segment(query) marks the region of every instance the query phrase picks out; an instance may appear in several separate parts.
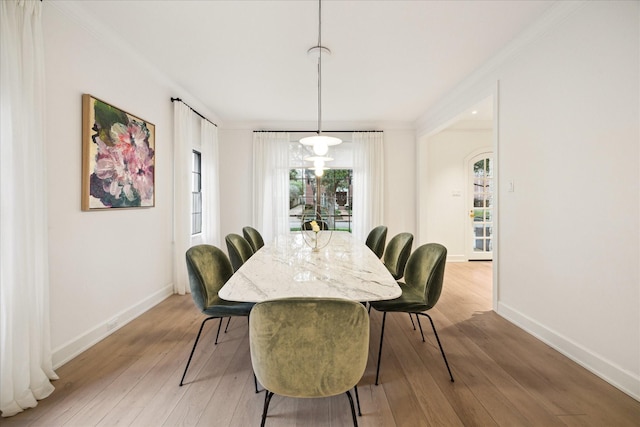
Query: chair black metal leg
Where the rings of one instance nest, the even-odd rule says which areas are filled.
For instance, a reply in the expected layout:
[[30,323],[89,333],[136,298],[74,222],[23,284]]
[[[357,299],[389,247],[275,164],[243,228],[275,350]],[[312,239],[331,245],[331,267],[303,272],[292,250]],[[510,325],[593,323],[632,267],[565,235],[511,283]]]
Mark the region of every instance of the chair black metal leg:
[[266,420],[267,413],[269,404],[272,397],[274,393],[267,390],[265,395],[265,399],[262,417],[261,426],[262,427],[264,427]]
[[197,335],[191,352],[186,366],[182,377],[180,382],[180,386],[182,386],[185,377],[189,366],[193,356],[195,350],[200,337],[204,326],[207,321],[217,318],[218,317],[209,317],[204,320],[201,325],[199,331]]
[[423,330],[421,326],[421,323],[418,314],[420,313],[413,313],[416,314],[416,319],[418,323],[419,328],[421,333],[423,343],[425,340]]
[[225,328],[224,333],[227,333],[228,327],[230,323],[231,317],[232,316],[228,317],[228,320]]
[[412,324],[414,330],[416,330],[416,327],[412,316],[411,313],[408,313]]
[[418,314],[423,315],[427,317],[430,321],[437,341],[442,355],[448,371],[450,375],[451,382],[455,382],[451,372],[446,356],[440,341],[433,321],[430,315],[429,315],[425,313],[420,313]]
[[358,410],[358,415],[361,416],[362,416],[360,405],[359,396],[357,386],[358,385],[354,386],[355,393]]
[[222,320],[224,319],[220,318],[219,323],[214,344],[217,345],[218,341],[219,333],[221,328]]
[[255,389],[256,394],[259,393],[258,386],[257,378],[255,374],[255,371],[253,374],[254,379],[254,383]]
[[351,395],[350,391],[346,391],[346,394],[349,400],[350,405],[351,409],[354,426],[355,427],[357,427],[358,426],[357,419],[354,406],[353,399]]
[[376,375],[375,385],[378,385],[379,371],[380,370],[381,356],[383,341],[384,332],[386,317],[387,312],[383,312],[383,317],[381,329],[380,345],[379,348],[378,361]]

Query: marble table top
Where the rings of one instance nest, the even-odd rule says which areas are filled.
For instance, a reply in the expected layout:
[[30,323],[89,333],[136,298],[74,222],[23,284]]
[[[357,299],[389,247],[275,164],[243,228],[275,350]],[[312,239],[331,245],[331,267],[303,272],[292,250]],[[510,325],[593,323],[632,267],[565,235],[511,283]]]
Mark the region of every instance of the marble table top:
[[343,298],[362,302],[392,299],[401,296],[401,289],[378,257],[362,242],[355,239],[351,233],[322,231],[318,235],[319,246],[327,245],[315,252],[308,244],[312,244],[313,232],[295,232],[280,236],[257,251],[228,281],[219,292],[220,297],[228,301],[258,302],[270,299],[290,297],[324,297]]

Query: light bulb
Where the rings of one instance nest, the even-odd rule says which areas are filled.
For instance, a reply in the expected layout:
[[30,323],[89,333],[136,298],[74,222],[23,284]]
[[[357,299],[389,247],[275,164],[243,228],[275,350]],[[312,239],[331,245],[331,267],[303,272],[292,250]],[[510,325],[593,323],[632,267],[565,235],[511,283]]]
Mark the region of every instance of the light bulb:
[[315,176],[318,177],[322,177],[324,172],[324,169],[322,168],[316,168],[315,171]]
[[327,153],[329,148],[327,142],[324,140],[318,140],[320,141],[316,141],[313,145],[313,150],[315,154],[319,156],[323,156]]
[[318,169],[322,170],[324,167],[324,160],[314,160],[314,167],[317,172]]

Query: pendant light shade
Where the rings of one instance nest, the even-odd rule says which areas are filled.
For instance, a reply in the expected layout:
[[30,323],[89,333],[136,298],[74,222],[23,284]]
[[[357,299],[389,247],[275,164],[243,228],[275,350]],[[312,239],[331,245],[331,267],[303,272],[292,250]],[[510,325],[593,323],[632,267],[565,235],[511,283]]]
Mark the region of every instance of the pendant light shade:
[[300,139],[300,143],[304,145],[313,147],[314,154],[319,156],[323,156],[327,154],[329,146],[333,146],[342,143],[342,140],[338,138],[319,134],[314,136],[307,137]]

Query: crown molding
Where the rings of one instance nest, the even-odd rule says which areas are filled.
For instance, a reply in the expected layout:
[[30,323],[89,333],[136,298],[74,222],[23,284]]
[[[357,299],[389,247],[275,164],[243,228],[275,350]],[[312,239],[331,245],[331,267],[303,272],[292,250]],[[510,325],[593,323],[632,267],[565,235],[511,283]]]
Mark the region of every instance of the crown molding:
[[[175,92],[174,96],[182,99],[221,127],[222,121],[219,116],[211,111],[195,96],[190,93],[144,57],[126,40],[88,13],[80,1],[69,0],[45,1],[42,5],[46,8],[50,7],[56,10],[62,15],[68,18],[97,40],[124,55],[128,57],[149,73],[150,77],[154,79],[160,84],[167,87],[171,91]],[[171,99],[167,99],[168,106]]]
[[516,60],[531,44],[540,39],[564,22],[578,10],[589,3],[585,0],[577,0],[573,1],[559,1],[551,6],[542,16],[481,66],[463,80],[443,97],[431,108],[414,122],[417,135],[421,136],[432,132],[446,121],[451,119],[471,105],[480,101],[493,94],[496,83],[499,79],[499,71],[506,65]]
[[[252,131],[257,130],[281,130],[285,129],[294,131],[298,130],[303,131],[307,131],[317,129],[317,121],[229,121],[224,123],[224,126],[220,126],[220,129],[229,130],[248,130]],[[362,121],[358,122],[344,121],[330,121],[328,122],[323,122],[323,132],[328,133],[332,133],[332,129],[337,130],[356,130],[369,131],[378,130],[382,131],[401,130],[415,131],[415,125],[413,122],[373,121]]]

